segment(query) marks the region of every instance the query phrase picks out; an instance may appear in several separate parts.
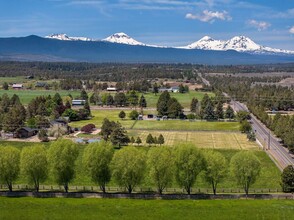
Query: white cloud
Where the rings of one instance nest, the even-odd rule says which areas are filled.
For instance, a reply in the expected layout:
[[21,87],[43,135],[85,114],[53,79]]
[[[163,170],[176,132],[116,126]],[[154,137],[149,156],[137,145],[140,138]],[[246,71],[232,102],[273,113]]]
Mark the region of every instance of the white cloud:
[[294,26],[292,26],[289,30],[290,33],[294,34]]
[[221,20],[225,20],[229,21],[233,19],[232,18],[226,11],[221,12],[217,11],[213,12],[213,11],[204,10],[201,14],[193,14],[189,13],[185,15],[186,19],[200,20],[200,21],[204,22],[208,22],[212,23],[217,19]]
[[253,20],[249,20],[247,21],[248,25],[252,26],[252,27],[256,28],[260,31],[262,31],[268,29],[271,25],[271,24],[267,22],[254,20],[252,19]]

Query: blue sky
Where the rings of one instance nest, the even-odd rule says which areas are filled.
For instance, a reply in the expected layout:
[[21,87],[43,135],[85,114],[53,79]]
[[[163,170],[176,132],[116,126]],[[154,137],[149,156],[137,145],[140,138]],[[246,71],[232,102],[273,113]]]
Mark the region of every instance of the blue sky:
[[217,39],[225,40],[237,35],[244,35],[249,37],[260,44],[277,48],[294,50],[294,0],[249,0],[245,1],[225,0],[107,0],[0,0],[0,37],[25,36],[33,34],[41,36],[45,36],[54,33],[65,33],[71,36],[84,36],[97,39],[101,39],[116,32],[124,32],[137,40],[145,43],[169,46],[181,46],[189,44],[207,35]]

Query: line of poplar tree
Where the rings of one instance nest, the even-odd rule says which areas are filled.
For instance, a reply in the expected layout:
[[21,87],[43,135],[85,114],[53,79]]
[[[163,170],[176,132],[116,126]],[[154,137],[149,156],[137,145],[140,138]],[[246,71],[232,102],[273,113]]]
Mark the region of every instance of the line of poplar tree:
[[[98,143],[92,143],[86,146],[82,156],[83,169],[93,182],[99,186],[105,194],[107,185],[112,178],[120,187],[125,187],[130,194],[131,192],[143,182],[144,178],[148,176],[156,187],[159,194],[162,194],[165,189],[172,184],[174,178],[180,187],[184,188],[189,195],[200,173],[204,172],[205,181],[210,184],[215,195],[219,183],[223,181],[228,175],[229,171],[239,185],[242,186],[247,195],[250,187],[256,180],[260,174],[261,166],[259,159],[251,151],[242,151],[234,155],[231,159],[230,164],[222,154],[216,151],[202,151],[193,146],[185,144],[173,148],[167,147],[156,147],[150,148],[148,152],[144,151],[132,146],[116,150],[110,142],[102,141]],[[34,185],[35,191],[39,191],[39,185],[47,180],[48,177],[53,178],[56,183],[64,187],[65,192],[68,192],[70,182],[75,178],[75,166],[79,153],[79,149],[77,145],[70,140],[60,139],[51,144],[48,149],[42,146],[38,146],[26,147],[21,150],[11,146],[5,146],[0,148],[0,182],[7,185],[10,191],[12,191],[13,185],[21,173],[26,178],[28,183]]]

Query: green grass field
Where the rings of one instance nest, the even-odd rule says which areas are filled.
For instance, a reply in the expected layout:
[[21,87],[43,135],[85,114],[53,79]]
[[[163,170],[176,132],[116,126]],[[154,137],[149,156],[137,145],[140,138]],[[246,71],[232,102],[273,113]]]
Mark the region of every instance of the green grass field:
[[[205,94],[205,92],[191,91],[188,93],[183,93],[185,94],[177,93],[170,93],[171,97],[175,97],[180,103],[183,107],[188,108],[190,108],[191,101],[193,97],[197,98],[199,101],[202,100],[202,99]],[[160,93],[156,95],[155,95],[152,93],[148,93],[143,95],[145,96],[147,103],[148,107],[156,107],[156,104],[158,99],[160,95]],[[206,93],[211,97],[215,96],[214,95],[214,93],[208,92]]]
[[195,219],[202,220],[246,219],[250,220],[259,219],[285,219],[283,220],[293,219],[294,211],[294,200],[147,200],[125,199],[84,199],[54,198],[47,199],[35,198],[12,198],[0,197],[0,219],[20,219],[24,220],[29,219],[97,219],[101,220],[118,219],[169,219]]
[[156,130],[168,130],[173,131],[171,130],[194,131],[239,131],[239,123],[237,122],[217,122],[198,121],[178,120],[167,120],[163,121],[149,120],[139,120],[141,121],[137,121],[137,122],[133,128],[134,129]]
[[[39,89],[33,90],[14,90],[11,88],[8,90],[4,90],[0,89],[0,96],[1,96],[5,93],[7,93],[10,97],[14,94],[18,95],[19,96],[22,103],[23,104],[27,104],[34,98],[38,96],[46,96],[50,94],[52,96],[57,92],[62,96],[66,96],[70,94],[74,97],[76,97],[80,95],[80,91],[70,91],[60,90],[56,91],[52,90],[43,90]],[[182,106],[186,108],[190,108],[190,104],[193,97],[197,98],[198,100],[202,100],[203,97],[205,93],[203,92],[194,91],[190,91],[190,92],[185,94],[177,93],[170,93],[172,98],[173,97],[174,97],[178,99]],[[148,93],[143,95],[145,96],[147,103],[147,107],[155,108],[156,106],[157,101],[160,95],[160,94],[155,95],[152,93]],[[19,78],[22,79],[17,81],[18,78],[13,77],[11,78],[7,78],[8,82],[25,82],[24,78]],[[210,97],[214,96],[214,94],[212,93],[207,93]],[[3,80],[3,76],[2,79],[0,76],[0,85]],[[89,97],[93,93],[89,91],[88,95]],[[110,93],[114,96],[116,94],[114,93]],[[101,94],[105,93],[106,92],[102,92]]]
[[[167,120],[163,121],[149,120],[141,120],[137,121],[133,128],[134,129],[157,130],[165,130],[202,131],[239,131],[239,122],[213,122],[199,121],[177,120]],[[100,128],[102,124],[104,118],[108,118],[110,120],[115,121],[119,121],[126,129],[130,129],[135,122],[134,120],[129,120],[128,116],[131,110],[124,110],[126,114],[126,119],[122,120],[117,116],[121,110],[113,109],[115,110],[92,110],[91,112],[94,117],[92,119],[88,120],[79,121],[70,123],[70,126],[75,127],[81,127],[87,124],[91,123],[95,124],[97,128]]]
[[[261,151],[256,148],[249,150],[254,150],[254,152],[261,162],[262,166],[261,174],[256,183],[252,187],[252,189],[280,189],[280,171],[270,159],[265,152]],[[96,186],[91,180],[85,173],[82,163],[82,157],[84,149],[86,145],[79,145],[80,153],[79,151],[79,156],[76,162],[76,177],[70,185],[73,186]],[[232,188],[235,189],[239,188],[234,179],[230,175],[223,181],[225,182],[220,183],[218,187],[220,189],[228,189]],[[9,144],[19,148],[28,147],[35,145],[43,144],[41,143],[15,142],[4,142],[0,142],[0,147],[2,147]],[[240,151],[235,149],[215,149],[222,153],[226,158],[229,162],[233,155]],[[198,178],[196,183],[194,187],[195,189],[202,188],[206,188],[210,189],[210,185],[204,181],[201,174]],[[153,186],[147,174],[145,178],[142,183],[139,187],[153,187]],[[24,176],[20,176],[16,183],[17,184],[27,184],[26,180]],[[43,185],[56,185],[50,177]],[[177,188],[179,187],[175,181],[168,187],[173,188]],[[138,148],[143,150],[147,153],[150,147],[143,147],[141,146]],[[118,186],[115,182],[111,181],[108,186]],[[46,148],[50,146],[50,143],[45,143]]]
[[128,118],[128,114],[132,111],[130,110],[124,110],[124,111],[126,114],[126,119],[122,120],[118,117],[118,115],[121,110],[117,110],[115,109],[113,110],[92,110],[91,113],[93,116],[93,118],[89,120],[78,121],[76,122],[71,122],[70,125],[72,127],[81,127],[87,124],[91,123],[95,124],[96,127],[99,128],[103,125],[102,124],[104,118],[108,118],[109,120],[117,122],[118,120],[125,128],[129,128],[133,125],[135,121]]
[[60,97],[67,96],[70,94],[74,97],[79,96],[80,92],[81,91],[69,91],[61,90],[57,91],[51,90],[15,90],[9,89],[11,90],[0,90],[0,96],[1,96],[6,93],[9,97],[11,97],[15,94],[19,96],[21,102],[25,105],[29,103],[32,99],[38,96],[46,96],[50,95],[53,96],[57,93],[58,93],[62,96]]

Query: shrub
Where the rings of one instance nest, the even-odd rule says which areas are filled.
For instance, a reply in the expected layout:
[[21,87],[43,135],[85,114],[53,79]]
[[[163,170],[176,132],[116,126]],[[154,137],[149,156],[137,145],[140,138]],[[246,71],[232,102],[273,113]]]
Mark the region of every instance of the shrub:
[[87,133],[91,133],[96,126],[93,124],[88,124],[84,126],[81,128],[81,131]]

